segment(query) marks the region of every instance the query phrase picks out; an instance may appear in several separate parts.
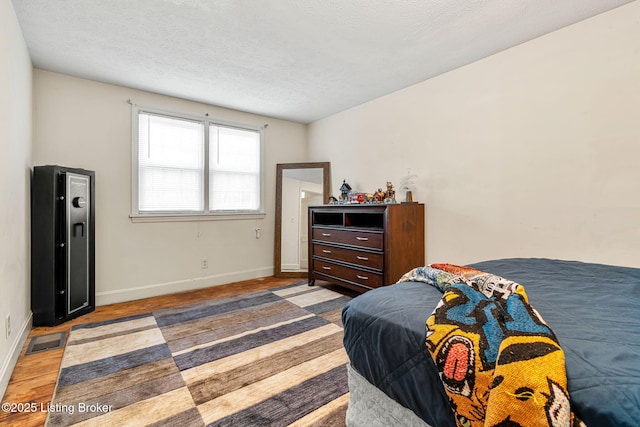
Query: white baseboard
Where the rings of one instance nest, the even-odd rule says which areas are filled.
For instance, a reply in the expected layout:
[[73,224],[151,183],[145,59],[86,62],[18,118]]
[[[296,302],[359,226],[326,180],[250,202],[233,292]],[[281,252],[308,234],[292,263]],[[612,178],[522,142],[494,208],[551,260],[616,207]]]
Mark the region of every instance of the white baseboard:
[[[3,363],[0,372],[0,396],[4,397],[5,392],[16,364],[20,355],[22,348],[28,337],[32,324],[32,314],[30,311],[29,314],[23,323],[19,332],[16,336],[13,342],[7,357]],[[4,401],[2,398],[0,401]]]
[[198,289],[225,284],[264,277],[273,275],[274,271],[273,267],[265,267],[257,269],[214,275],[192,279],[183,280],[149,285],[96,293],[96,306],[100,306],[152,297],[190,290]]
[[286,271],[300,271],[300,267],[301,268],[300,264],[282,264],[281,269],[281,271],[285,272]]

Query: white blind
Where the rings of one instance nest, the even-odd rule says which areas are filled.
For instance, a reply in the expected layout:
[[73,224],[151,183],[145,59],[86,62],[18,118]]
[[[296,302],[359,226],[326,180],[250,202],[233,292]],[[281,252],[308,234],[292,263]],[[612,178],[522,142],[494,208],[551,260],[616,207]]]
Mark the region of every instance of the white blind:
[[188,120],[176,119],[142,112],[138,115],[139,119],[138,151],[139,211],[144,212],[165,211],[204,211],[204,133],[202,123]]
[[215,125],[209,125],[209,194],[211,211],[238,210],[258,210],[260,206],[260,182],[261,170],[260,133],[256,131]]

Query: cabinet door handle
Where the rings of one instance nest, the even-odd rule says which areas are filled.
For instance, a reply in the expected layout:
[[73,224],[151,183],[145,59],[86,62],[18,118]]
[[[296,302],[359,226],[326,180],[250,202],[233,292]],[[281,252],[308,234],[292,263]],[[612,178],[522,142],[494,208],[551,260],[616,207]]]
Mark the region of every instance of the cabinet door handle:
[[330,237],[332,235],[329,233],[322,233],[322,236],[326,237]]
[[322,252],[325,253],[330,254],[331,252],[331,250],[329,250],[323,249]]
[[369,259],[368,257],[356,256],[357,259],[360,260],[368,261]]
[[331,267],[323,266],[321,267],[325,270],[331,270]]
[[73,236],[76,237],[77,235],[77,227],[80,227],[80,236],[83,237],[84,237],[85,227],[85,222],[81,222],[79,223],[75,223],[73,226]]
[[370,239],[365,237],[358,237],[360,236],[356,237],[357,240],[362,241],[367,241]]
[[356,275],[357,278],[363,280],[368,280],[368,277],[366,276]]

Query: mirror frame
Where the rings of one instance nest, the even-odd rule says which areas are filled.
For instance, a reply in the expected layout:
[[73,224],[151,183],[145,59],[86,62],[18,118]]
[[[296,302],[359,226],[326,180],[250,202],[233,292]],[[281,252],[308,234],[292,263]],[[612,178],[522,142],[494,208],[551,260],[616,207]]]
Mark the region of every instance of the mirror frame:
[[276,198],[274,252],[274,277],[297,277],[304,278],[308,277],[308,272],[281,272],[281,266],[282,234],[282,191],[283,171],[289,169],[323,169],[323,197],[324,203],[327,203],[330,196],[331,179],[330,174],[330,162],[308,162],[304,163],[282,163],[277,164],[276,179]]

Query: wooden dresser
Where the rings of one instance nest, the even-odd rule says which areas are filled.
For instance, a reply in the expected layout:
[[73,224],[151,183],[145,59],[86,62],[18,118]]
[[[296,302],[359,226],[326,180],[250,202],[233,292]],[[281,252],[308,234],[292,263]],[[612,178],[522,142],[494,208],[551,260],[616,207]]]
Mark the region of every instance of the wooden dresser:
[[424,204],[413,203],[411,204],[396,204],[326,205],[309,207],[309,284],[313,285],[316,280],[324,280],[363,292],[378,287],[395,283],[406,272],[425,263],[425,247]]

